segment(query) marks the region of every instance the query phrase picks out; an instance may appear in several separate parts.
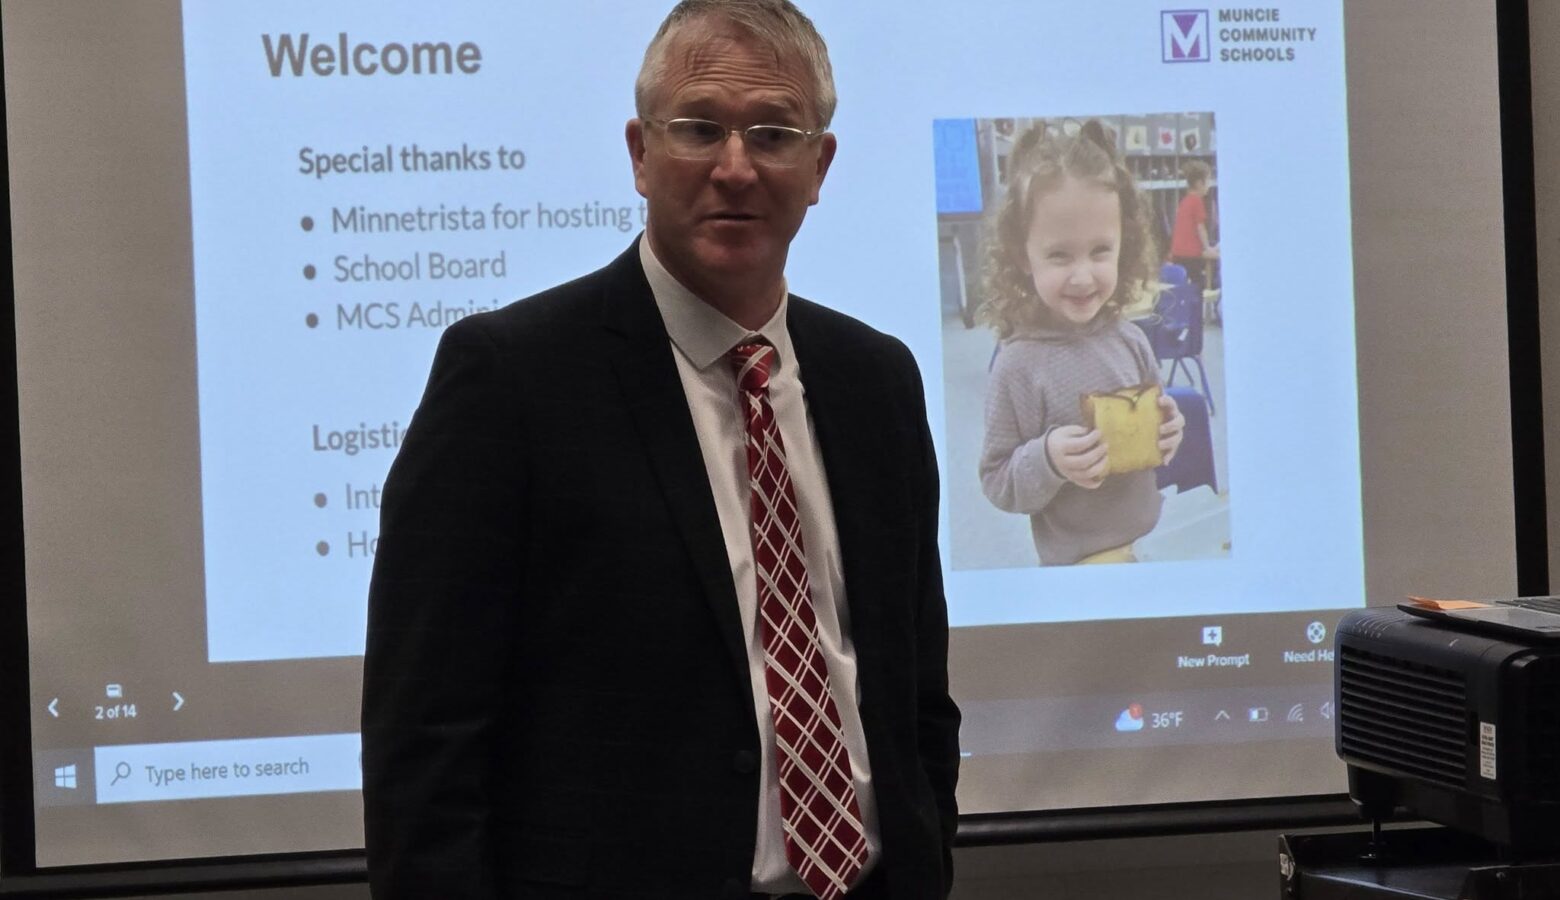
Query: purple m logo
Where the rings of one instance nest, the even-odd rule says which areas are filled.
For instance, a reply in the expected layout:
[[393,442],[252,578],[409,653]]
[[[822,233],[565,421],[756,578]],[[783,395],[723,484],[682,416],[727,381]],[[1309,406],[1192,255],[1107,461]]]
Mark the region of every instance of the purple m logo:
[[1209,14],[1207,10],[1169,10],[1161,12],[1162,62],[1205,62],[1211,59],[1209,43]]

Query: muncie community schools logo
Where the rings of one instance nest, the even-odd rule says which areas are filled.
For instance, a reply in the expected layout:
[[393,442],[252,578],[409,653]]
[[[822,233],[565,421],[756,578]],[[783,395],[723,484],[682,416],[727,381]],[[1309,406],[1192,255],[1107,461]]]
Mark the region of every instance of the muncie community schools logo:
[[1207,62],[1211,60],[1209,36],[1209,10],[1166,10],[1161,12],[1162,62]]

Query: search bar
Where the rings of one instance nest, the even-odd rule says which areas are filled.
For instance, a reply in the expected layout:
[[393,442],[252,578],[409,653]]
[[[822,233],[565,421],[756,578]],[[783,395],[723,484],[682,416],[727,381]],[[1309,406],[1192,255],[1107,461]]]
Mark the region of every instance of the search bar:
[[101,746],[94,748],[97,803],[102,804],[299,793],[361,789],[361,735],[349,733],[191,742]]

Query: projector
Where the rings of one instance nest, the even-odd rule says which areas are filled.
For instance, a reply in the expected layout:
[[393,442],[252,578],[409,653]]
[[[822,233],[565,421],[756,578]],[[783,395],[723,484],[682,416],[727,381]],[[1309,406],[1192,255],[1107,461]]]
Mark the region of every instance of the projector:
[[1347,766],[1350,795],[1367,817],[1380,822],[1402,806],[1412,814],[1523,853],[1560,849],[1560,642],[1524,643],[1522,638],[1475,633],[1387,608],[1350,611],[1336,630],[1337,660],[1335,672],[1336,750]]

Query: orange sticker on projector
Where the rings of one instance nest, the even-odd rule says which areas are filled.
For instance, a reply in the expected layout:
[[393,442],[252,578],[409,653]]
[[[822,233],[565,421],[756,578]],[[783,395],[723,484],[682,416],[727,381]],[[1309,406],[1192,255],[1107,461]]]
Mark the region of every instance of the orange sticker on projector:
[[1448,599],[1436,599],[1420,597],[1411,595],[1407,599],[1412,603],[1423,608],[1439,610],[1454,610],[1488,608],[1492,604],[1476,601]]

